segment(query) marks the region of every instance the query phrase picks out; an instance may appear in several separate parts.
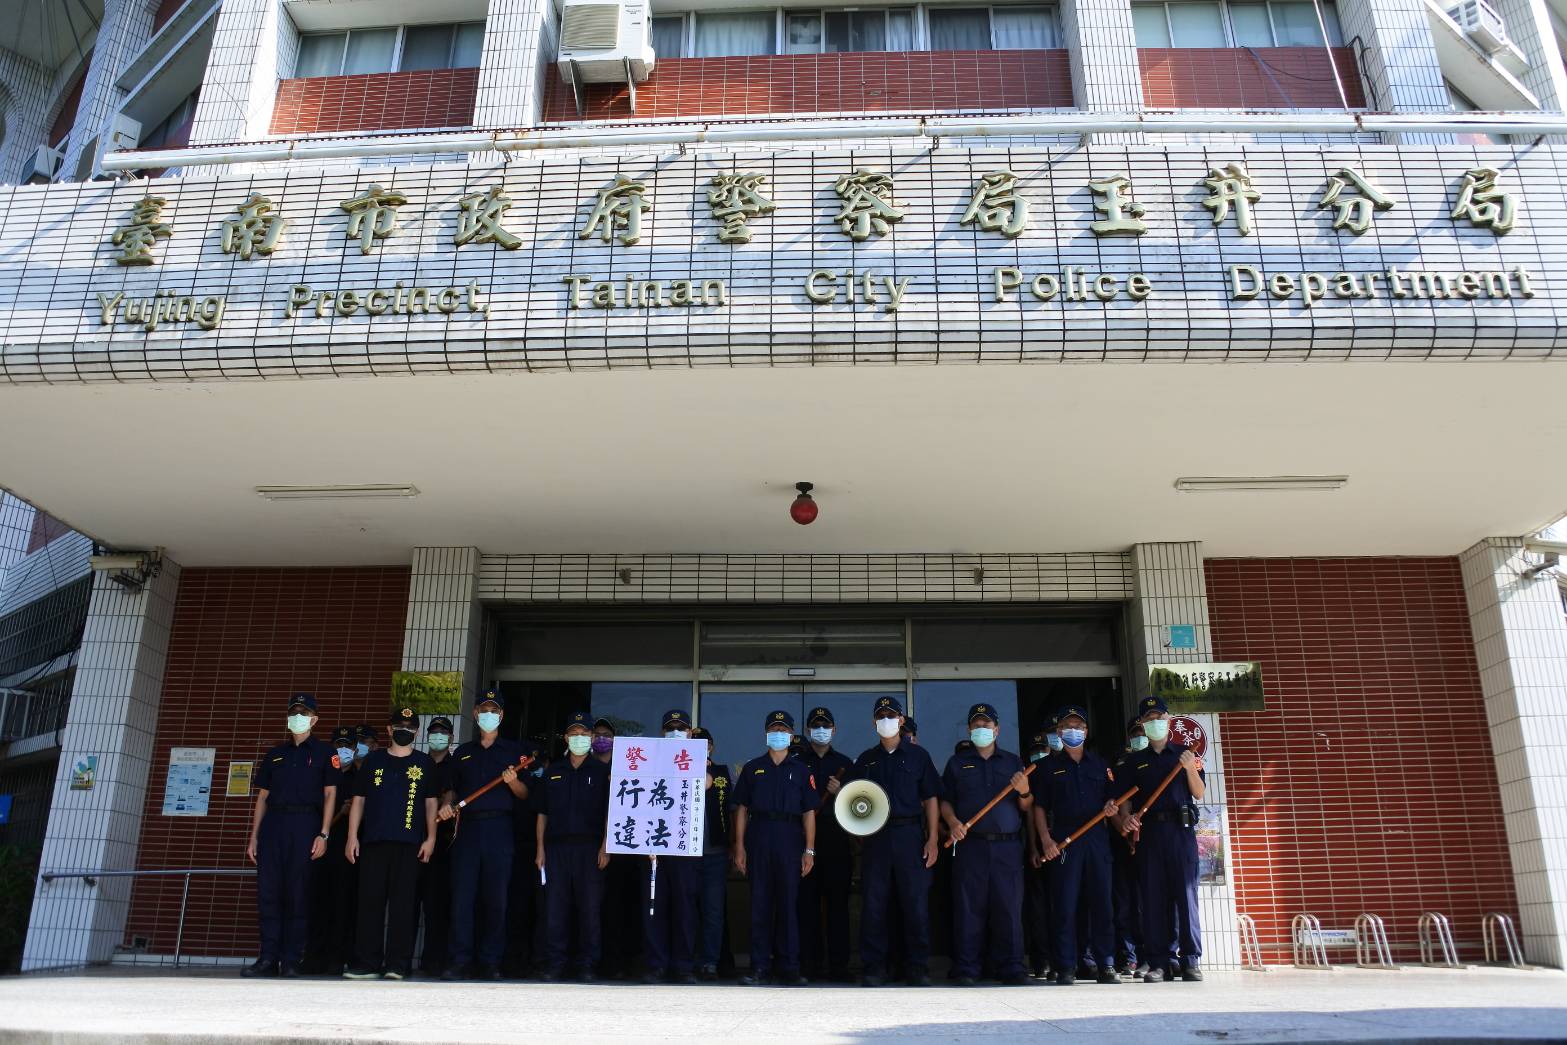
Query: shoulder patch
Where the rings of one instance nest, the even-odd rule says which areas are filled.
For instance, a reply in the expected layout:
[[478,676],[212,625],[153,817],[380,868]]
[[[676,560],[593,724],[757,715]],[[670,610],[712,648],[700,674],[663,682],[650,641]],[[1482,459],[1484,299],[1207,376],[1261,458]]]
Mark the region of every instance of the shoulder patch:
[[[342,767],[339,755],[334,754],[331,759],[331,764],[333,768],[338,769],[342,769]],[[284,759],[280,756],[272,760],[275,762],[280,762]]]

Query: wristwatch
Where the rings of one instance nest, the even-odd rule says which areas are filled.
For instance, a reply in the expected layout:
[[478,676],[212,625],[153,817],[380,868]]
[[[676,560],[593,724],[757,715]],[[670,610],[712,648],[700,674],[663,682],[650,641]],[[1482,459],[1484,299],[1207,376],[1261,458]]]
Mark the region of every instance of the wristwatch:
[[329,832],[320,832],[316,837],[323,840],[329,840]]
[[812,848],[808,848],[804,849],[804,855],[815,856],[817,852]]

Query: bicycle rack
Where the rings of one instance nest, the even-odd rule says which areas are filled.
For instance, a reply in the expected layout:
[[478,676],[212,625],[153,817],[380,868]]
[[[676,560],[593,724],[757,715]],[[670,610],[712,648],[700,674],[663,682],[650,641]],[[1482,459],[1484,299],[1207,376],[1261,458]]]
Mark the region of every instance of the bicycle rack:
[[[1429,967],[1462,968],[1462,964],[1458,959],[1449,922],[1445,915],[1437,912],[1426,912],[1419,917],[1418,928],[1419,942],[1422,964]],[[1437,960],[1436,950],[1440,946],[1441,960]]]
[[1249,914],[1241,913],[1237,915],[1236,922],[1240,948],[1241,966],[1243,970],[1262,972],[1266,971],[1255,921]]
[[1394,964],[1383,920],[1377,914],[1361,913],[1355,920],[1357,966],[1361,968],[1397,971],[1398,967]]
[[1293,918],[1291,928],[1292,946],[1294,965],[1299,968],[1327,971],[1331,968],[1329,964],[1320,921],[1316,916],[1308,914],[1298,914]]
[[1487,964],[1502,964],[1495,938],[1499,933],[1507,951],[1507,964],[1520,970],[1529,968],[1523,957],[1513,922],[1508,914],[1497,912],[1490,912],[1485,915],[1482,924],[1485,958]]

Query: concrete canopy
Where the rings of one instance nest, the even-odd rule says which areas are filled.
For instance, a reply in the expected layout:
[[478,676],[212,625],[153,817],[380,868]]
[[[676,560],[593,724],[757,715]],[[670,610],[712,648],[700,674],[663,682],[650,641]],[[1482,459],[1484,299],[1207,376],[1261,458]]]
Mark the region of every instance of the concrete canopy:
[[[471,545],[493,552],[970,552],[1119,550],[1137,541],[1202,540],[1209,555],[1455,554],[1483,536],[1529,533],[1567,510],[1567,417],[1559,410],[1567,369],[1549,362],[1372,363],[833,367],[355,378],[303,381],[7,387],[0,391],[0,445],[27,449],[0,462],[0,484],[115,548],[164,547],[184,565],[339,565],[404,562],[415,545]],[[1174,489],[1177,477],[1348,474],[1348,486],[1329,492],[1186,493]],[[254,492],[261,485],[413,483],[414,498],[269,502]],[[792,523],[787,510],[798,480],[815,482],[821,517],[807,528]]]

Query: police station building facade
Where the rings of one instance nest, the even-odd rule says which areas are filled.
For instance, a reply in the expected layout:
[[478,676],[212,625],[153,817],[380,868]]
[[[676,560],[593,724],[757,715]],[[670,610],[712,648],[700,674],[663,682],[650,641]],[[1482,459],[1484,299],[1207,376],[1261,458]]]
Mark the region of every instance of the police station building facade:
[[[1016,750],[1063,703],[1089,709],[1091,744],[1118,752],[1124,723],[1158,667],[1261,665],[1263,709],[1188,715],[1206,751],[1201,900],[1209,968],[1243,964],[1239,916],[1253,920],[1265,962],[1289,962],[1295,915],[1348,931],[1362,912],[1383,918],[1396,960],[1415,960],[1421,915],[1446,915],[1462,960],[1479,961],[1486,915],[1511,918],[1530,961],[1561,966],[1567,941],[1567,799],[1550,783],[1566,750],[1567,622],[1544,528],[1563,514],[1567,295],[1567,74],[1547,3],[1478,4],[1488,22],[1420,0],[1071,0],[1058,4],[855,7],[434,0],[416,7],[377,0],[106,0],[85,55],[6,59],[6,140],[0,194],[0,484],[100,546],[43,844],[43,871],[243,869],[251,805],[246,770],[281,737],[288,694],[315,694],[321,725],[384,721],[394,672],[461,672],[464,716],[489,685],[505,692],[508,733],[549,736],[579,707],[653,736],[664,708],[689,706],[730,765],[760,754],[765,712],[831,706],[850,757],[874,743],[870,707],[885,694],[905,703],[940,768],[978,701],[998,708],[1002,747]],[[253,878],[197,875],[39,881],[23,967],[255,956]],[[195,752],[212,783],[190,806],[168,800]],[[820,513],[805,526],[790,515],[803,482]]]

